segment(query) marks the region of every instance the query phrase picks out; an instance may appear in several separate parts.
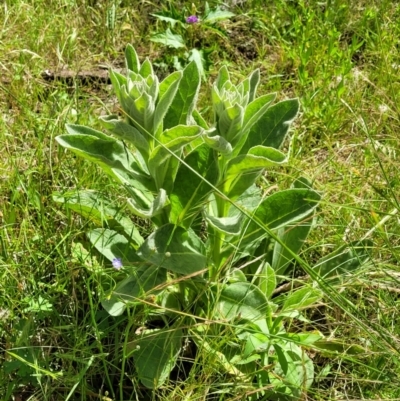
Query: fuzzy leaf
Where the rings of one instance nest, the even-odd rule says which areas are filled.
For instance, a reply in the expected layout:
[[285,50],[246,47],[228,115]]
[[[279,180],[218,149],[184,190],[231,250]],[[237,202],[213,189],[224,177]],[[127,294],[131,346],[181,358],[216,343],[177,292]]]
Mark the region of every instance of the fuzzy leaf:
[[292,99],[288,100],[282,101],[268,108],[264,115],[255,123],[248,134],[246,142],[242,148],[240,153],[247,153],[249,149],[255,146],[260,145],[271,147],[278,149],[282,144],[289,129],[290,125],[296,116],[299,110],[299,104],[298,99]]
[[134,48],[131,44],[128,44],[125,50],[125,56],[127,69],[136,73],[139,73],[140,68],[140,64],[138,56]]
[[[136,199],[134,198],[127,199],[128,206],[132,209],[135,214],[143,218],[151,218],[161,213],[164,207],[169,203],[166,191],[161,188],[156,198],[150,201],[146,198],[141,197],[143,191],[135,191],[134,189],[130,192],[136,192],[137,194]],[[148,203],[143,206],[144,201],[148,200]]]
[[180,96],[177,92],[180,86],[180,82],[182,81],[182,72],[179,71],[171,75],[164,80],[160,85],[160,99],[156,107],[154,117],[154,133],[157,135],[161,127],[161,131],[167,128],[172,127],[179,124],[174,124],[172,125],[168,124],[168,114],[171,107],[173,107],[176,96]]
[[149,266],[145,264],[141,264],[138,268],[132,270],[131,275],[120,282],[117,285],[110,295],[102,300],[102,305],[111,316],[120,316],[126,308],[126,303],[137,301],[138,296],[146,296],[150,293],[160,291],[151,291],[165,283],[167,279],[166,270],[158,267],[159,266]]
[[182,72],[182,78],[179,82],[179,85],[175,96],[164,119],[164,129],[171,128],[181,124],[186,125],[191,122],[191,116],[197,101],[198,94],[200,87],[200,79],[198,67],[197,67],[195,62],[190,62]]
[[143,385],[150,389],[154,389],[159,387],[166,381],[175,365],[178,356],[181,350],[183,334],[181,329],[156,329],[146,333],[144,336],[128,345],[134,351],[133,355],[138,376]]
[[170,270],[178,273],[188,275],[203,270],[206,265],[206,258],[204,245],[200,239],[195,235],[193,231],[187,231],[181,227],[174,226],[173,224],[168,224],[159,228],[148,237],[139,249],[137,253],[142,259],[153,264]]
[[345,274],[354,271],[364,263],[369,257],[368,249],[374,244],[369,240],[365,240],[363,241],[355,241],[343,246],[326,256],[320,259],[313,268],[321,277],[326,278]]
[[57,202],[64,203],[68,208],[93,221],[96,225],[100,226],[106,224],[114,230],[123,231],[138,245],[144,242],[136,227],[130,219],[123,213],[123,209],[117,206],[101,193],[97,191],[83,190],[78,190],[76,191],[70,191],[63,194],[62,195],[58,194],[53,195],[53,200]]
[[[212,189],[203,179],[215,185],[219,175],[217,162],[214,158],[213,152],[207,145],[202,145],[185,158],[185,164],[181,164],[178,171],[172,193],[170,195],[170,203],[171,207],[170,218],[170,222],[186,227],[190,227],[192,221],[206,203],[209,194],[211,193]],[[191,169],[201,174],[201,178],[191,170]]]
[[142,262],[138,256],[130,241],[124,236],[112,230],[100,228],[98,229],[94,229],[88,232],[88,237],[90,241],[99,252],[111,262],[116,258],[120,258],[123,265],[128,265],[134,263]]
[[120,139],[125,140],[131,143],[136,147],[147,154],[149,150],[149,145],[148,141],[136,128],[129,124],[123,121],[118,119],[116,115],[101,116],[99,120],[103,123],[104,127]]
[[268,311],[268,300],[258,287],[248,282],[237,282],[226,285],[219,294],[217,305],[219,311],[224,319],[232,320],[237,319],[257,320],[266,316]]
[[139,189],[146,188],[153,190],[152,180],[145,172],[141,171],[140,165],[135,159],[133,154],[126,148],[122,142],[118,141],[113,138],[98,131],[86,127],[75,125],[67,125],[67,129],[70,133],[66,135],[61,135],[56,138],[60,145],[71,150],[79,156],[95,163],[101,167],[104,172],[115,178],[120,182],[129,186],[133,186]]
[[269,196],[262,201],[255,211],[252,219],[248,224],[244,224],[244,231],[241,237],[240,244],[236,245],[244,252],[250,244],[252,248],[264,238],[268,233],[257,225],[256,220],[271,230],[279,228],[302,219],[307,216],[316,208],[321,197],[317,192],[309,189],[290,189],[281,191]]
[[231,235],[239,235],[241,229],[243,218],[242,214],[237,214],[236,216],[219,218],[205,213],[204,215],[206,220],[212,227],[221,232]]
[[232,18],[235,14],[231,12],[226,10],[222,10],[221,8],[217,7],[216,9],[212,10],[209,11],[203,21],[211,24],[221,20],[224,20]]
[[304,308],[314,303],[322,298],[322,292],[318,289],[314,288],[304,287],[289,294],[286,298],[281,310],[283,312],[294,310],[299,310]]

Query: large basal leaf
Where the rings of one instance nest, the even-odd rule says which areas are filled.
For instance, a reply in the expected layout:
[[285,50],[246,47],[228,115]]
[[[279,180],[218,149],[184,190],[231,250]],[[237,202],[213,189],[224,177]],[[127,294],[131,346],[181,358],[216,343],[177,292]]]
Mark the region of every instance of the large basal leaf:
[[183,334],[181,329],[157,329],[149,332],[139,339],[128,345],[133,351],[134,361],[138,376],[143,385],[149,388],[154,389],[160,387],[168,378],[170,373],[174,367],[181,349]]
[[[214,157],[214,153],[207,145],[202,145],[185,158],[185,164],[181,164],[177,174],[173,191],[170,195],[170,207],[171,205],[170,218],[171,222],[185,227],[189,227],[194,218],[201,210],[205,204],[208,197],[212,190],[207,182],[215,185],[218,179],[219,172],[217,163]],[[200,177],[191,170],[200,173]]]
[[64,204],[70,209],[91,220],[98,226],[101,226],[105,224],[111,228],[120,231],[124,231],[138,246],[143,242],[143,238],[142,238],[133,222],[124,213],[123,208],[117,206],[103,194],[97,191],[89,190],[77,190],[75,191],[69,191],[63,194],[57,194],[53,195],[53,200]]
[[182,72],[182,78],[179,83],[179,87],[164,119],[164,128],[171,128],[177,125],[183,124],[184,125],[189,124],[191,120],[191,116],[196,103],[200,86],[200,77],[198,67],[194,61],[189,63]]
[[116,258],[121,259],[123,265],[125,266],[136,263],[143,262],[138,256],[130,241],[124,236],[112,230],[100,228],[89,231],[87,234],[90,241],[101,254],[111,262]]
[[369,252],[369,248],[374,244],[369,240],[365,240],[361,241],[355,241],[338,249],[330,254],[320,259],[313,268],[321,277],[326,278],[345,274],[353,271],[360,267],[370,257]]
[[145,188],[153,190],[152,180],[141,168],[139,164],[133,155],[124,145],[121,141],[118,141],[100,132],[86,127],[74,125],[67,125],[67,129],[70,134],[57,136],[56,140],[64,147],[71,150],[79,156],[95,163],[101,167],[104,172],[115,178],[122,183],[140,189]]
[[113,316],[118,316],[122,314],[126,308],[126,303],[137,301],[139,297],[147,296],[151,293],[158,292],[157,287],[159,287],[166,282],[167,278],[166,270],[157,266],[150,266],[146,264],[141,264],[137,269],[130,269],[132,274],[120,282],[119,282],[110,295],[102,300],[102,305],[109,314]]
[[268,301],[266,297],[257,286],[247,282],[237,282],[226,285],[218,295],[217,309],[224,319],[230,320],[237,319],[257,320],[267,316],[268,309]]
[[253,126],[248,134],[246,142],[242,148],[240,153],[243,154],[247,153],[249,149],[255,146],[260,145],[271,147],[278,149],[282,145],[291,123],[296,116],[299,110],[299,103],[297,99],[292,99],[288,100],[282,101],[268,108],[264,115]]
[[149,236],[138,250],[137,255],[146,261],[158,266],[163,267],[177,273],[188,275],[203,270],[206,266],[205,247],[201,240],[197,237],[193,231],[188,231],[181,227],[176,226],[172,224],[168,224],[159,228]]
[[307,216],[316,208],[321,197],[316,191],[309,189],[291,189],[281,191],[269,196],[263,200],[254,213],[253,218],[246,227],[243,234],[241,247],[254,241],[259,241],[267,234],[264,229],[259,226],[260,224],[270,229],[276,229],[300,220]]

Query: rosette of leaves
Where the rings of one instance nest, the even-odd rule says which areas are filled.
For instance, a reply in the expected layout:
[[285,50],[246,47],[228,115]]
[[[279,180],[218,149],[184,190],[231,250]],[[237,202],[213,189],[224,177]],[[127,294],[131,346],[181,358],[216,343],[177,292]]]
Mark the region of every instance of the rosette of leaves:
[[[97,165],[121,186],[118,204],[99,191],[74,191],[56,195],[56,200],[93,221],[98,227],[88,232],[89,241],[104,258],[107,267],[116,257],[124,267],[114,273],[113,284],[104,297],[102,305],[113,316],[121,315],[126,308],[152,296],[155,301],[147,318],[162,321],[162,328],[144,330],[132,340],[131,347],[137,374],[142,383],[149,388],[158,388],[167,380],[181,353],[184,340],[189,337],[204,351],[217,356],[214,362],[228,373],[237,375],[250,386],[269,387],[269,396],[279,394],[298,399],[313,381],[313,365],[302,346],[310,346],[321,339],[321,334],[304,333],[286,334],[283,323],[285,319],[301,318],[299,310],[320,298],[321,294],[317,287],[303,288],[275,302],[272,295],[278,281],[287,271],[298,254],[312,226],[313,216],[321,197],[306,179],[298,179],[291,188],[265,196],[256,181],[266,169],[277,169],[288,159],[280,149],[299,108],[297,98],[274,103],[276,94],[255,96],[260,77],[258,69],[237,85],[233,83],[226,68],[222,66],[212,90],[213,120],[209,125],[196,108],[201,79],[196,63],[192,62],[182,71],[175,72],[159,82],[148,59],[141,63],[133,47],[126,48],[127,75],[111,71],[111,80],[121,107],[121,114],[100,118],[106,132],[78,125],[68,125],[66,134],[56,137],[59,144]],[[363,244],[338,250],[318,263],[314,273],[327,277],[358,267],[365,259]],[[151,225],[152,231],[148,236],[132,219],[133,214]],[[219,344],[210,338],[222,338],[227,329],[231,330],[229,343]],[[212,320],[212,326],[198,323]]]

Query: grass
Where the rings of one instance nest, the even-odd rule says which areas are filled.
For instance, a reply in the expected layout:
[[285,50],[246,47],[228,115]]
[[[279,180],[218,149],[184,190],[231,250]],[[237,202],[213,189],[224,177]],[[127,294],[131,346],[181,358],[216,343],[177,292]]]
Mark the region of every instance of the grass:
[[[0,160],[0,363],[0,400],[122,400],[167,399],[171,400],[244,399],[245,390],[224,395],[230,379],[217,372],[210,355],[199,353],[186,383],[174,387],[172,382],[154,395],[143,392],[133,374],[132,359],[121,359],[121,351],[132,336],[131,329],[140,325],[146,314],[146,305],[139,305],[130,312],[129,326],[123,318],[110,318],[99,305],[98,283],[110,279],[109,271],[100,268],[95,259],[90,263],[79,246],[89,222],[52,201],[52,193],[72,188],[104,189],[111,194],[115,189],[112,183],[95,168],[58,148],[53,138],[64,132],[64,123],[71,122],[98,127],[97,115],[113,106],[113,96],[108,85],[86,86],[81,83],[45,82],[40,76],[45,69],[58,70],[66,66],[73,71],[97,69],[99,65],[121,65],[124,46],[130,42],[138,49],[139,55],[169,61],[169,53],[149,40],[158,22],[148,14],[168,6],[169,1],[141,2],[80,0],[6,0],[0,9],[1,30],[0,35],[0,140],[3,145]],[[313,356],[319,378],[310,390],[309,399],[400,399],[399,372],[399,249],[398,209],[399,173],[399,61],[398,49],[400,5],[389,1],[274,1],[248,0],[231,7],[238,17],[223,24],[227,39],[216,36],[208,82],[212,82],[220,66],[226,63],[239,79],[256,67],[262,71],[259,93],[277,91],[280,98],[298,96],[303,108],[294,128],[290,164],[278,175],[265,178],[285,188],[296,176],[307,175],[324,194],[317,223],[303,255],[311,261],[345,242],[362,238],[384,218],[385,223],[370,234],[374,244],[371,263],[330,290],[324,304],[309,310],[314,326],[332,338],[342,339],[344,344],[363,346],[367,351],[360,355],[345,347],[333,357],[317,354]],[[113,29],[107,22],[113,9],[116,23]]]

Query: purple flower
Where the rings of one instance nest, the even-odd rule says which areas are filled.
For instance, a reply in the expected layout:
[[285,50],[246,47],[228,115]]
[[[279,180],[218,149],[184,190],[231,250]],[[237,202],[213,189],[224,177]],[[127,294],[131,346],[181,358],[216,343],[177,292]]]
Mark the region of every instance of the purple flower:
[[116,270],[120,270],[123,266],[121,258],[114,258],[112,261],[112,265]]
[[197,16],[193,15],[190,16],[186,18],[186,22],[189,24],[193,24],[198,22],[199,20]]

